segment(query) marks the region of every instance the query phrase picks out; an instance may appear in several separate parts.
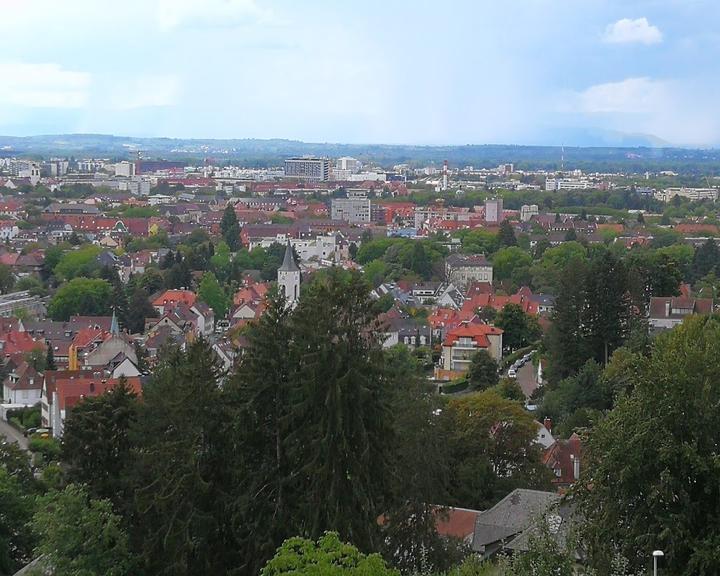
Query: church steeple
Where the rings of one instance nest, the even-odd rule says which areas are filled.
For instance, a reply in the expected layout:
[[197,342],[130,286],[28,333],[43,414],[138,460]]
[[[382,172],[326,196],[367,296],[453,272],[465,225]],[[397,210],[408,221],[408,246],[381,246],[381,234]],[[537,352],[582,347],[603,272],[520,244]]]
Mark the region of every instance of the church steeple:
[[117,336],[120,332],[119,325],[116,314],[115,308],[113,306],[113,311],[111,323],[110,332],[113,335]]
[[278,268],[278,276],[277,281],[279,286],[286,298],[288,306],[294,306],[299,298],[300,278],[300,270],[295,262],[293,254],[293,248],[288,237],[286,248],[282,265]]

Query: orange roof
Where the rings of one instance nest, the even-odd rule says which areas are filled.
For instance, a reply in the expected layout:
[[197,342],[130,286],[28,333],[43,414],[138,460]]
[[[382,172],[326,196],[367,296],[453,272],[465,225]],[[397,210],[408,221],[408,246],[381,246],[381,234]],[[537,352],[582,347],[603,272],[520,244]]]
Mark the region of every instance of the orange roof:
[[[95,397],[115,387],[121,379],[85,378],[70,378],[57,378],[54,383],[60,410],[72,407],[86,397]],[[134,392],[139,395],[142,390],[139,377],[127,378],[129,388]]]
[[443,346],[453,346],[458,339],[463,338],[469,338],[475,341],[480,348],[487,348],[490,346],[488,336],[493,335],[501,335],[504,331],[496,327],[481,323],[464,322],[447,332]]
[[2,343],[2,353],[6,356],[11,356],[17,354],[23,354],[31,351],[37,348],[44,348],[44,343],[41,341],[36,341],[29,333],[13,330],[4,335],[0,340]]
[[151,303],[155,306],[163,306],[167,304],[175,304],[181,302],[189,306],[193,306],[196,300],[196,295],[194,292],[187,290],[167,290]]
[[84,348],[88,346],[98,339],[102,337],[103,331],[104,330],[92,328],[82,328],[77,332],[73,338],[73,344],[78,348]]

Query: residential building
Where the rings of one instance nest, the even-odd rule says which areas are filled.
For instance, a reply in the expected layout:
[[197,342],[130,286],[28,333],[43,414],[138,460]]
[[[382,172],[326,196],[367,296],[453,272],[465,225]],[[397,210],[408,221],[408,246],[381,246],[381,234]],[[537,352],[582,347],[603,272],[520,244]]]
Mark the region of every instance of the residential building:
[[539,215],[539,209],[538,205],[532,204],[534,205],[522,205],[520,212],[520,218],[521,222],[526,222],[530,220],[535,216]]
[[291,158],[284,161],[284,170],[285,176],[304,180],[321,181],[325,181],[329,180],[330,170],[330,161],[326,158],[305,157]]
[[2,397],[5,403],[17,405],[29,406],[33,406],[41,401],[42,381],[42,375],[37,372],[33,367],[23,360],[16,366],[11,360],[10,364],[12,368],[3,382],[3,392]]
[[503,330],[493,326],[477,322],[466,321],[453,328],[446,331],[442,346],[442,351],[439,365],[434,374],[437,379],[447,380],[461,376],[468,371],[474,355],[481,350],[485,350],[498,364],[502,358],[502,340]]
[[371,220],[371,200],[365,196],[355,195],[344,198],[333,198],[331,202],[331,218],[334,220],[341,220],[352,223],[369,223]]
[[470,255],[452,254],[446,258],[445,265],[446,280],[458,287],[463,288],[472,282],[481,282],[493,284],[493,268],[491,263],[486,259],[484,255]]
[[581,468],[582,442],[579,436],[574,432],[568,440],[557,440],[543,452],[543,462],[553,473],[552,484],[559,490],[566,489],[580,479]]
[[714,307],[712,299],[704,298],[695,298],[685,295],[674,297],[653,297],[650,299],[649,314],[649,324],[651,329],[659,330],[672,328],[681,323],[685,317],[695,314],[712,314]]
[[559,505],[560,497],[557,493],[523,489],[516,489],[491,508],[478,514],[476,520],[471,549],[486,559],[503,550],[514,550],[513,542],[522,539],[526,531],[532,528],[539,517],[546,516],[548,520],[562,521],[562,515],[554,519],[555,514],[547,515]]

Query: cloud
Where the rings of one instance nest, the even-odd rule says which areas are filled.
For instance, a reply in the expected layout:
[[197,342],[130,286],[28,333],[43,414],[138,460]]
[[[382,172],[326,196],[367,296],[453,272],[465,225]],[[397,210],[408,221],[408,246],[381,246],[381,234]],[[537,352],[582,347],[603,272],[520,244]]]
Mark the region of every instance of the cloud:
[[271,19],[271,13],[257,4],[255,0],[158,0],[157,7],[157,22],[161,29],[168,30],[183,27],[233,27],[250,23],[268,23]]
[[641,133],[655,136],[676,145],[697,146],[714,146],[720,143],[720,117],[716,113],[715,95],[720,91],[720,84],[713,78],[654,79],[647,77],[631,77],[623,80],[593,85],[583,90],[565,95],[557,111],[567,114],[576,115],[584,126],[596,126],[625,133]]
[[173,106],[177,103],[180,89],[180,81],[176,76],[168,75],[143,75],[133,78],[129,78],[125,83],[119,83],[115,79],[112,84],[112,93],[109,99],[111,108],[119,110],[129,110],[141,108]]
[[639,43],[648,45],[655,44],[662,42],[663,37],[661,31],[655,26],[650,24],[645,17],[635,19],[623,18],[612,24],[608,25],[603,36],[603,40],[608,43],[622,44]]
[[576,95],[577,99],[577,107],[581,111],[587,113],[609,113],[642,114],[654,111],[667,100],[667,87],[664,82],[644,77],[634,77],[619,81],[593,85]]
[[0,76],[3,85],[0,91],[0,103],[7,105],[28,108],[80,108],[86,105],[88,98],[91,77],[89,73],[67,70],[58,64],[48,63],[0,62]]

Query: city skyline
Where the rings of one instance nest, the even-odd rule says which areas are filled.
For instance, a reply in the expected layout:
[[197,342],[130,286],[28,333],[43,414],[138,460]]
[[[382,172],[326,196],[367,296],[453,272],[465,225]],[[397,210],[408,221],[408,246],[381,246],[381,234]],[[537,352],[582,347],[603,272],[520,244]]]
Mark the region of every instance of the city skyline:
[[468,144],[618,145],[635,143],[706,147],[720,144],[720,121],[711,98],[720,87],[709,72],[720,53],[720,36],[712,28],[720,9],[710,1],[678,2],[551,2],[543,0],[515,1],[503,6],[475,2],[349,3],[338,6],[322,1],[295,4],[287,1],[231,0],[162,0],[114,3],[74,0],[58,5],[47,0],[0,0],[0,36],[4,51],[0,63],[0,134],[97,133],[188,138],[284,138],[315,142],[451,145]]

